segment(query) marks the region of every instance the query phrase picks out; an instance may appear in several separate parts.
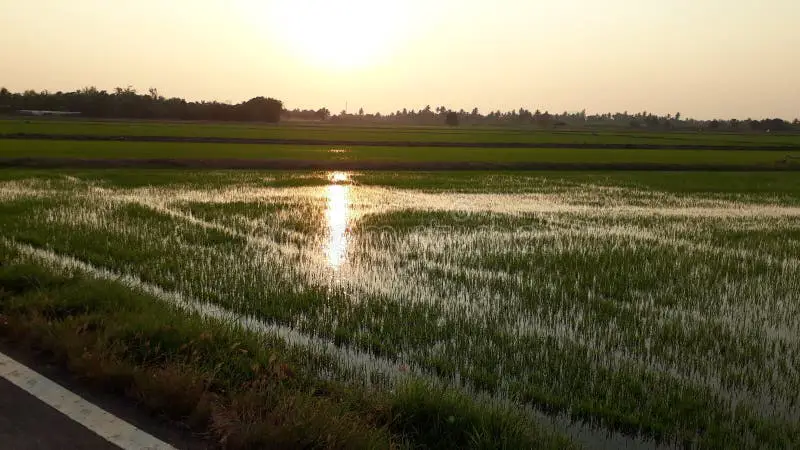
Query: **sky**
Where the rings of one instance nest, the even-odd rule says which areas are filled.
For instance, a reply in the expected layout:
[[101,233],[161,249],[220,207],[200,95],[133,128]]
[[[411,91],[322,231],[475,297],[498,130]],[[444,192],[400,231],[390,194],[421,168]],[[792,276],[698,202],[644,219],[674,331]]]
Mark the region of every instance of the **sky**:
[[0,0],[0,85],[13,91],[34,90],[69,91],[92,85],[107,90],[130,85],[145,93],[151,86],[167,97],[238,102],[260,95],[281,99],[286,107],[357,111],[361,106],[368,112],[443,106],[453,109],[506,110],[521,108],[561,111],[682,113],[685,118],[800,118],[800,0],[602,0],[406,0],[402,1],[362,0]]

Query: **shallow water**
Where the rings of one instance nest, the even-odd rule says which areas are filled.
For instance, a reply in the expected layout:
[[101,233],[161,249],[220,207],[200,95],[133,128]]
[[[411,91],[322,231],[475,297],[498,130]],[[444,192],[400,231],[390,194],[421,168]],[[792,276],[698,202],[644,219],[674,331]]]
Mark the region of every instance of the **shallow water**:
[[[767,420],[780,429],[794,430],[800,418],[800,340],[799,207],[700,196],[690,196],[586,184],[556,186],[522,194],[428,192],[359,185],[351,174],[331,173],[328,185],[278,188],[241,183],[205,189],[193,186],[123,189],[69,179],[62,183],[27,181],[0,184],[0,201],[56,200],[27,217],[19,229],[2,232],[11,241],[24,230],[41,229],[52,248],[27,250],[28,254],[53,261],[61,257],[95,273],[112,273],[178,296],[206,311],[212,311],[339,360],[342,376],[367,383],[390,383],[400,368],[465,389],[483,391],[502,401],[528,396],[560,399],[564,415],[587,399],[606,399],[594,406],[654,418],[662,397],[666,403],[688,392],[745,444],[756,438],[742,434],[753,420]],[[599,446],[655,446],[645,438],[631,438],[552,418],[547,420]],[[630,392],[651,392],[650,397],[631,402]],[[598,413],[593,420],[603,422],[607,416]],[[348,338],[334,346],[334,336]]]

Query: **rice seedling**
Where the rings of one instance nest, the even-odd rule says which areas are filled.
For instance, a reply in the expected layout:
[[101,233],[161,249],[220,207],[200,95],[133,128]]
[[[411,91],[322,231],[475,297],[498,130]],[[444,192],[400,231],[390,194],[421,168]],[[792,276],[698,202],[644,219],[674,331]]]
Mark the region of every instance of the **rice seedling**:
[[[800,212],[793,192],[708,192],[651,188],[600,177],[463,175],[461,189],[440,189],[429,174],[381,176],[371,174],[267,174],[253,172],[192,175],[190,180],[148,186],[113,182],[96,175],[67,178],[24,176],[0,181],[0,229],[4,245],[15,250],[23,260],[59,270],[89,274],[161,299],[189,315],[197,314],[281,341],[301,354],[313,376],[391,392],[410,376],[484,403],[516,409],[589,445],[694,446],[705,448],[789,448],[800,445]],[[403,401],[415,403],[422,418],[430,400],[445,408],[463,401],[448,394],[428,400],[412,389],[403,391]]]

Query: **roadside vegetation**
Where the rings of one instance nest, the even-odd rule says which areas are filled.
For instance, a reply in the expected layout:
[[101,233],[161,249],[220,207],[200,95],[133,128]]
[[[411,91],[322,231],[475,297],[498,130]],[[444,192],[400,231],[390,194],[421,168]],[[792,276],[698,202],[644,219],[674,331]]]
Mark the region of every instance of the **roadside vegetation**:
[[101,387],[114,394],[126,396],[152,412],[188,428],[224,448],[377,448],[573,448],[566,439],[542,430],[522,414],[476,402],[465,395],[410,378],[390,392],[365,389],[312,376],[295,353],[280,342],[219,321],[186,314],[153,297],[114,282],[76,273],[65,272],[30,261],[6,245],[0,245],[0,337],[65,366],[84,382]]

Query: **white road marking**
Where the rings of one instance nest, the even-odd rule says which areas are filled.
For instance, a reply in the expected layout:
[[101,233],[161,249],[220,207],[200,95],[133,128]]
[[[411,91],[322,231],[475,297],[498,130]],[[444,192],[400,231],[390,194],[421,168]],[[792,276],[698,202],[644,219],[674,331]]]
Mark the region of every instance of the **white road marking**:
[[12,383],[109,442],[125,450],[168,450],[174,447],[150,435],[127,422],[122,420],[19,363],[0,352],[0,377],[5,378]]

